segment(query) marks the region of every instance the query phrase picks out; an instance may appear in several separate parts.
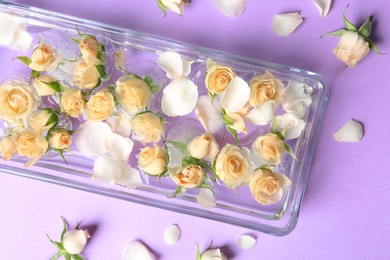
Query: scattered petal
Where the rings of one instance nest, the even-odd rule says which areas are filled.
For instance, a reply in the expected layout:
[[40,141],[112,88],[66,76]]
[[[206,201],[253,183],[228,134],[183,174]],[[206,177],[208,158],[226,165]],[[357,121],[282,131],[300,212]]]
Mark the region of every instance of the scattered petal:
[[134,145],[133,141],[128,138],[122,137],[122,136],[115,133],[110,133],[106,138],[104,142],[105,148],[106,148],[108,153],[115,159],[119,161],[122,161],[127,162]]
[[117,179],[117,183],[132,189],[134,189],[138,187],[142,184],[142,179],[141,179],[139,171],[131,167],[125,162],[121,162],[120,166],[121,168],[121,174],[119,178]]
[[305,121],[299,118],[298,118],[294,115],[289,113],[285,113],[285,114],[275,117],[276,122],[280,130],[287,128],[286,132],[285,139],[293,139],[298,138],[301,134],[306,125]]
[[102,155],[98,157],[97,158],[94,164],[94,174],[92,177],[92,179],[110,183],[112,185],[113,185],[120,179],[122,171],[121,162],[113,158],[112,156],[108,155]]
[[87,242],[87,239],[91,237],[90,236],[87,230],[69,230],[64,234],[63,238],[62,243],[64,247],[69,254],[78,254],[82,252]]
[[176,79],[164,88],[163,93],[161,104],[162,110],[165,114],[171,117],[188,115],[190,113],[194,110],[198,97],[198,91],[197,87],[191,80],[185,79]]
[[214,2],[219,11],[226,16],[230,17],[234,17],[239,16],[245,11],[246,5],[246,0],[214,0]]
[[322,17],[325,17],[328,13],[329,12],[332,1],[333,0],[313,0],[313,2],[316,6],[319,12]]
[[274,17],[272,21],[272,29],[275,33],[276,35],[281,36],[287,36],[291,34],[302,22],[303,21],[301,16],[298,11],[293,13],[280,14],[275,16]]
[[213,193],[210,189],[202,189],[202,191],[198,194],[197,199],[198,204],[199,204],[204,208],[211,208],[215,206],[216,206],[216,199]]
[[220,129],[223,124],[222,115],[221,117],[220,109],[220,105],[218,100],[217,99],[212,103],[210,99],[207,95],[202,95],[204,96],[199,97],[198,102],[197,100],[195,111],[198,118],[200,122],[207,132],[214,133]]
[[252,248],[256,243],[256,239],[248,235],[243,235],[239,237],[238,242],[239,246],[242,248],[246,250]]
[[281,99],[282,107],[285,111],[294,115],[299,118],[305,115],[306,109],[312,102],[311,96],[305,92],[305,84],[290,80],[286,88],[283,90],[283,94]]
[[272,100],[270,100],[260,104],[257,106],[245,116],[245,120],[250,123],[256,125],[267,125],[274,117],[277,106],[276,107],[276,102]]
[[28,50],[31,44],[33,39],[27,31],[26,26],[22,18],[15,15],[14,14],[0,13],[0,45],[9,46],[14,47],[21,50],[26,51]]
[[111,128],[113,132],[118,134],[124,137],[129,137],[131,133],[131,125],[130,120],[126,119],[123,113],[119,113],[121,114],[118,116],[112,116],[106,120],[106,122]]
[[364,132],[363,125],[359,122],[353,119],[350,119],[347,123],[338,130],[333,136],[336,141],[341,142],[356,142],[360,141],[364,134]]
[[155,260],[155,257],[143,243],[139,241],[134,241],[125,247],[122,253],[122,260]]
[[106,137],[112,133],[110,126],[105,123],[101,122],[91,122],[87,121],[79,127],[80,130],[75,132],[75,138],[77,147],[80,152],[87,156],[98,156],[106,153],[107,151],[104,144]]
[[164,238],[165,242],[169,245],[173,245],[174,244],[179,240],[181,233],[181,232],[180,228],[176,225],[172,225],[167,228],[166,229],[164,233]]
[[243,80],[243,79],[239,77],[235,77],[235,78],[231,80],[221,98],[221,102],[220,103],[223,108],[231,112],[237,112],[243,108],[247,103],[249,99],[250,95],[250,89],[247,82]]
[[161,52],[157,61],[158,66],[166,72],[166,76],[171,79],[179,79],[190,74],[191,70],[191,66],[192,62],[184,59],[177,53],[173,52]]
[[117,52],[114,53],[115,63],[116,69],[118,70],[122,69],[126,69],[127,58],[126,53],[123,48],[119,48]]

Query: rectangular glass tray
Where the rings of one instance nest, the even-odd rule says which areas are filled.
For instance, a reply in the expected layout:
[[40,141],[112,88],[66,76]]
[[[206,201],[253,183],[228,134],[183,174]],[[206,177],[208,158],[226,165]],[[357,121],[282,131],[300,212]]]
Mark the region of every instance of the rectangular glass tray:
[[[67,34],[77,35],[76,26],[80,32],[92,34],[105,43],[108,57],[120,47],[124,48],[136,66],[127,66],[128,70],[138,74],[146,73],[142,68],[154,64],[152,69],[146,72],[154,77],[157,82],[163,82],[159,78],[163,72],[157,66],[155,62],[157,58],[156,52],[173,51],[203,67],[197,71],[202,72],[208,58],[219,63],[230,66],[245,79],[257,73],[270,71],[286,85],[290,79],[305,84],[312,89],[312,103],[308,108],[305,116],[306,128],[300,137],[290,143],[298,159],[294,160],[285,154],[282,164],[278,170],[290,178],[292,184],[288,193],[281,202],[270,206],[263,206],[254,200],[247,187],[239,188],[240,196],[233,190],[225,187],[216,187],[216,192],[224,196],[218,197],[216,206],[210,209],[201,208],[196,200],[196,193],[189,191],[172,199],[168,198],[177,188],[172,181],[163,179],[161,183],[153,179],[146,185],[131,189],[118,185],[112,186],[92,179],[94,158],[86,158],[75,150],[73,155],[66,155],[68,165],[55,153],[51,153],[42,158],[33,166],[29,168],[23,167],[26,159],[16,156],[10,161],[0,161],[0,172],[22,176],[112,197],[168,210],[223,222],[279,236],[288,234],[295,228],[314,152],[317,138],[328,95],[328,88],[323,79],[317,74],[307,71],[229,54],[214,50],[157,37],[142,33],[32,7],[8,3],[0,2],[0,13],[7,13],[22,17],[34,41],[32,45],[36,44],[41,36],[56,48],[73,43],[67,39]],[[0,82],[21,75],[29,75],[30,70],[20,62],[12,59],[20,55],[31,55],[31,46],[29,52],[15,51],[0,45],[0,53],[3,63],[0,73]],[[192,76],[195,84],[204,85],[204,78]],[[107,69],[115,74],[115,67],[108,65]],[[265,128],[258,133],[265,133]],[[114,63],[108,58],[108,63]]]

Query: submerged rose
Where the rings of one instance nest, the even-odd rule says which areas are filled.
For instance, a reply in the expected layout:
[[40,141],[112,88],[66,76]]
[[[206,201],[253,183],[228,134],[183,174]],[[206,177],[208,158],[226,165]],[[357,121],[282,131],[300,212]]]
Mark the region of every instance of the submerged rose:
[[265,74],[254,77],[250,82],[250,87],[251,91],[250,96],[249,103],[252,107],[256,107],[258,105],[270,100],[274,100],[278,106],[280,97],[282,93],[283,89],[283,84],[280,80],[273,76],[270,72],[266,71]]
[[185,188],[194,188],[198,186],[202,183],[203,179],[204,173],[201,167],[197,165],[190,165],[179,171],[177,173],[172,176],[172,179],[179,185]]
[[102,121],[110,117],[112,114],[115,108],[115,103],[113,95],[107,90],[98,91],[95,95],[91,96],[89,100],[86,105],[86,113],[88,120],[93,121]]
[[206,77],[205,80],[205,84],[209,92],[213,94],[222,94],[227,87],[231,80],[236,77],[236,75],[234,71],[233,71],[231,67],[218,65],[212,65],[207,71]]
[[61,150],[69,148],[72,143],[72,138],[68,131],[64,129],[57,129],[52,131],[51,130],[49,137],[49,143],[52,148]]
[[365,39],[356,32],[350,31],[346,31],[341,37],[337,46],[332,51],[338,59],[342,60],[349,68],[353,67],[368,54],[370,49],[369,44]]
[[263,205],[267,205],[276,203],[280,201],[285,193],[287,192],[291,184],[289,178],[282,174],[266,169],[259,169],[255,171],[255,172],[249,184],[251,193],[258,202]]
[[33,83],[33,86],[36,90],[38,95],[41,96],[48,96],[52,95],[56,93],[56,91],[48,86],[47,83],[51,83],[56,82],[56,79],[54,77],[47,75],[40,75],[40,76],[34,79],[32,83]]
[[50,71],[55,69],[59,62],[61,60],[57,51],[53,50],[51,46],[46,44],[40,44],[39,46],[35,48],[31,56],[31,62],[29,65],[30,68],[36,71]]
[[271,165],[275,165],[279,164],[283,155],[285,151],[284,142],[279,136],[273,133],[267,133],[266,135],[260,136],[253,142],[252,147],[254,152],[258,155],[261,160],[263,164],[271,166]]
[[72,89],[67,89],[69,90],[65,90],[62,94],[61,102],[61,106],[62,110],[66,112],[69,116],[76,118],[77,118],[83,113],[84,109],[84,102],[85,104],[84,98],[80,90]]
[[157,143],[160,140],[164,130],[164,125],[160,117],[150,112],[148,112],[135,116],[131,121],[131,125],[134,133],[137,139],[144,145],[151,142]]
[[100,49],[100,45],[98,41],[97,41],[95,37],[87,37],[80,41],[79,47],[82,55],[83,60],[90,66],[103,64],[101,63],[103,62],[96,57],[98,56]]
[[162,149],[155,143],[154,142],[154,147],[147,147],[143,148],[139,154],[138,160],[138,164],[140,169],[148,174],[153,175],[158,175],[162,173],[166,168],[166,166],[168,162],[168,157],[166,152]]
[[53,121],[53,122],[48,123],[50,118],[53,114],[53,112],[51,111],[45,110],[41,110],[41,111],[37,113],[33,116],[31,116],[28,123],[29,125],[35,132],[40,133],[47,131],[51,128],[53,127],[53,126],[56,122]]
[[205,134],[198,136],[191,140],[189,144],[188,145],[188,149],[190,153],[191,156],[198,159],[205,159],[203,158],[209,159],[213,161],[217,155],[219,151],[218,145],[213,136],[209,133],[205,133]]
[[48,148],[48,142],[44,137],[37,133],[29,130],[24,129],[20,129],[16,132],[17,148],[17,153],[21,156],[25,156],[30,159],[24,166],[28,167],[34,164],[44,155]]
[[75,65],[74,71],[73,74],[73,84],[77,86],[81,89],[91,89],[99,85],[100,83],[100,76],[95,66],[89,66],[86,62],[82,61],[78,61]]
[[3,159],[6,161],[10,160],[16,153],[17,151],[17,143],[15,143],[15,138],[12,136],[6,136],[1,140],[0,145],[0,147]]

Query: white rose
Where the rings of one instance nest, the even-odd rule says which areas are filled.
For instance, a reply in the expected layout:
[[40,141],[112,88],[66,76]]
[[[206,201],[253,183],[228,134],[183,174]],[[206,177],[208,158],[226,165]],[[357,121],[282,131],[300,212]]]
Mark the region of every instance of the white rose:
[[183,15],[184,4],[190,2],[187,0],[160,0],[161,3],[164,8],[172,11],[180,15]]

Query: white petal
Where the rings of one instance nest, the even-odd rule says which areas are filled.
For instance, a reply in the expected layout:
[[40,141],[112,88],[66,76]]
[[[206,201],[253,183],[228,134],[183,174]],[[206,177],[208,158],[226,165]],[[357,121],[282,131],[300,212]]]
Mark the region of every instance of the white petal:
[[120,178],[122,169],[121,168],[121,162],[118,161],[111,156],[109,155],[104,155],[97,157],[97,158],[94,164],[94,174],[91,179],[98,180],[99,180],[110,183],[112,185],[114,185],[119,178]]
[[131,167],[130,166],[129,164],[125,162],[121,162],[120,165],[121,169],[121,173],[120,177],[116,180],[117,183],[125,186],[129,188],[134,189],[138,187],[142,184],[142,179],[141,179],[139,171]]
[[305,115],[306,111],[306,108],[311,104],[312,100],[310,95],[306,93],[305,92],[305,84],[294,81],[289,81],[289,84],[287,86],[283,91],[282,100],[281,99],[282,107],[286,112],[293,114],[297,117],[301,117]]
[[257,106],[245,116],[245,120],[250,123],[256,125],[267,125],[274,117],[277,106],[276,107],[276,102],[272,100],[270,100],[260,104]]
[[223,254],[219,248],[215,249],[210,249],[202,253],[201,260],[226,260],[226,258]]
[[134,145],[133,141],[128,138],[122,137],[122,136],[115,133],[112,133],[107,136],[106,137],[104,144],[107,151],[112,157],[119,161],[122,161],[127,162]]
[[223,120],[220,111],[220,106],[219,102],[216,98],[212,104],[210,98],[206,95],[202,95],[204,96],[199,97],[197,102],[196,105],[196,113],[198,117],[199,120],[207,132],[214,133],[220,129],[223,124]]
[[293,139],[298,138],[301,134],[306,125],[305,121],[297,117],[294,114],[286,113],[285,114],[275,117],[276,122],[279,128],[279,130],[286,128],[287,128],[285,138],[288,139]]
[[197,202],[204,208],[211,208],[215,206],[216,206],[216,200],[214,195],[212,191],[208,189],[204,189],[198,194],[197,198]]
[[172,225],[165,229],[164,235],[164,239],[165,241],[168,245],[172,245],[174,244],[179,240],[181,233],[181,232],[180,228],[176,225]]
[[183,73],[183,61],[181,57],[178,53],[172,52],[161,52],[157,61],[158,66],[166,72],[166,76],[171,79],[178,79],[182,77]]
[[111,129],[106,123],[100,122],[91,122],[87,121],[79,126],[79,131],[76,131],[74,135],[76,140],[76,146],[80,152],[87,156],[96,156],[101,155],[106,153],[107,151],[104,144],[106,137],[112,133]]
[[113,132],[118,134],[124,137],[129,137],[131,133],[131,127],[130,120],[128,120],[121,112],[119,116],[112,116],[107,119],[106,122],[111,128]]
[[165,114],[172,117],[179,116],[183,116],[188,114],[193,111],[197,101],[198,97],[198,91],[197,87],[191,80],[185,79],[178,79],[173,81],[163,89],[163,94],[161,104],[162,110]]
[[272,29],[275,33],[276,35],[281,36],[287,36],[291,34],[302,22],[303,21],[301,16],[298,11],[293,13],[280,14],[275,16],[274,17],[272,21]]
[[122,260],[155,260],[154,256],[148,249],[144,244],[139,241],[134,241],[125,247],[122,253]]
[[62,243],[67,252],[71,254],[77,254],[81,253],[85,246],[89,237],[88,231],[78,230],[69,230],[64,234]]
[[363,125],[359,122],[353,119],[350,119],[347,123],[338,130],[333,136],[336,141],[343,142],[358,142],[363,137],[364,133]]
[[250,89],[247,82],[243,80],[243,79],[239,77],[235,77],[235,78],[231,80],[223,94],[221,98],[221,107],[231,112],[237,112],[243,108],[247,103],[249,99],[250,93]]
[[123,48],[119,48],[117,52],[114,53],[115,63],[116,69],[118,70],[122,69],[126,69],[127,58],[126,53]]
[[194,61],[189,61],[183,58],[182,57],[183,68],[183,72],[182,77],[184,76],[188,76],[191,72],[191,65],[193,62]]
[[239,246],[244,249],[246,250],[251,248],[252,247],[256,244],[256,239],[248,235],[243,235],[239,237],[238,242]]
[[24,23],[23,19],[17,16],[12,14],[0,13],[0,45],[8,46],[8,47],[12,46],[16,48],[24,51],[28,50],[31,44],[33,39],[26,29],[26,25]]
[[333,0],[313,0],[313,2],[316,6],[319,11],[320,15],[323,17],[325,17],[328,13],[329,12],[332,1]]
[[219,10],[220,12],[229,17],[233,17],[241,15],[244,11],[246,7],[246,0],[214,0],[214,2],[216,6]]

